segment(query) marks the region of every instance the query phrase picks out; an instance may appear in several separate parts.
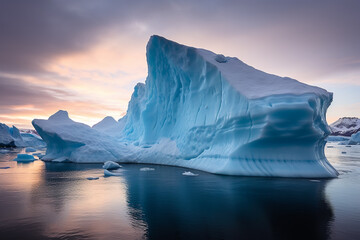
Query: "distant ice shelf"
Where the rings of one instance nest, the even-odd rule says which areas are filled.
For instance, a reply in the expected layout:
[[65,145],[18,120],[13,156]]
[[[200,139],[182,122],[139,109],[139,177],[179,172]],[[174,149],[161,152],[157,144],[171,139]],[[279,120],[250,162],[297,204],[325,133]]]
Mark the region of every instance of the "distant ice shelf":
[[42,159],[48,161],[65,158],[69,161],[82,163],[111,161],[126,163],[144,163],[180,166],[218,174],[252,176],[321,178],[337,177],[338,173],[327,160],[324,154],[325,139],[330,133],[326,120],[326,111],[332,100],[332,94],[323,89],[298,82],[293,79],[272,75],[258,70],[233,57],[228,57],[205,50],[182,45],[158,36],[152,36],[147,45],[148,76],[145,84],[139,83],[135,86],[126,115],[118,121],[109,117],[92,127],[71,120],[66,111],[59,111],[47,120],[33,119],[34,127],[47,144],[47,154]]

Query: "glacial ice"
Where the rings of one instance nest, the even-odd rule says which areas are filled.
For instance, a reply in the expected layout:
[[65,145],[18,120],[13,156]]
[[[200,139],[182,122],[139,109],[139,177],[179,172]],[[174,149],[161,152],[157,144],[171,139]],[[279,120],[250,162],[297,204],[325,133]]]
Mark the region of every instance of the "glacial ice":
[[106,161],[103,166],[103,169],[111,170],[120,168],[123,167],[118,164],[118,163],[111,161]]
[[325,139],[329,134],[329,129],[325,119],[326,111],[332,100],[332,94],[323,89],[305,84],[286,77],[280,77],[257,70],[236,58],[221,56],[206,50],[181,45],[158,36],[152,36],[147,46],[148,77],[145,84],[139,83],[135,86],[133,94],[129,103],[127,113],[119,122],[121,129],[112,134],[105,130],[107,125],[117,126],[112,119],[107,118],[92,128],[84,124],[71,120],[66,111],[59,111],[47,120],[33,119],[34,127],[47,144],[47,154],[43,159],[50,161],[63,156],[72,162],[103,162],[108,161],[173,165],[196,169],[218,174],[262,176],[321,178],[336,177],[338,173],[327,160],[324,154]]

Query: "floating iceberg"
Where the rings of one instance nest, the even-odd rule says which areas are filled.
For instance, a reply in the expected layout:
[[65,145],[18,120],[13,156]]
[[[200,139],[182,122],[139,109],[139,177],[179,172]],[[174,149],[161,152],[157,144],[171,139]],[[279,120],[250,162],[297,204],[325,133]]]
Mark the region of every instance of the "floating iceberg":
[[0,123],[0,147],[16,147],[15,143],[15,139],[12,136],[10,132],[10,128],[7,125]]
[[182,175],[187,176],[197,176],[200,174],[195,174],[189,171],[186,171],[182,173]]
[[21,133],[17,127],[13,126],[11,128],[4,124],[0,123],[0,147],[30,147],[28,146],[35,147],[45,147],[46,145],[44,141],[38,136],[34,134],[30,133]]
[[280,77],[257,70],[236,58],[218,55],[207,50],[184,46],[157,36],[152,36],[147,46],[148,77],[145,84],[140,83],[136,85],[128,107],[127,115],[119,120],[122,129],[111,135],[104,131],[106,125],[115,125],[113,120],[107,119],[92,128],[84,124],[72,121],[66,111],[60,111],[46,120],[33,120],[34,127],[47,144],[47,154],[44,158],[51,160],[64,156],[73,162],[101,162],[110,161],[161,164],[180,166],[220,174],[234,175],[320,178],[335,177],[339,174],[329,163],[324,154],[325,139],[330,133],[325,117],[326,111],[332,100],[332,94],[323,89],[301,83],[293,79]]
[[34,157],[34,156],[27,154],[17,154],[17,158],[14,159],[14,161],[21,162],[32,162],[36,160]]
[[104,163],[103,168],[104,169],[111,170],[120,168],[123,166],[121,166],[117,163],[112,161],[108,161]]
[[351,137],[348,143],[350,145],[355,145],[360,144],[360,132],[358,132],[352,135],[351,136]]

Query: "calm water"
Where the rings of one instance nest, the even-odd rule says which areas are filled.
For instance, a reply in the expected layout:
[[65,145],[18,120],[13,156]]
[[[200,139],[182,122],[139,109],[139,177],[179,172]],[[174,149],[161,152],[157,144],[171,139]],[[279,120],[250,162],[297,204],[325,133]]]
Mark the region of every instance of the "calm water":
[[[187,169],[165,166],[123,165],[122,176],[104,178],[100,164],[60,164],[37,161],[27,164],[21,164],[11,161],[20,150],[0,154],[0,168],[11,167],[7,169],[0,169],[0,239],[168,239],[349,239],[360,239],[360,146],[348,147],[330,143],[326,149],[326,153],[329,159],[342,175],[337,179],[327,180],[260,178],[221,176],[190,170],[200,175],[193,177],[181,175]],[[156,170],[146,172],[140,171],[141,167],[152,167]],[[87,180],[88,177],[101,177],[97,180]]]

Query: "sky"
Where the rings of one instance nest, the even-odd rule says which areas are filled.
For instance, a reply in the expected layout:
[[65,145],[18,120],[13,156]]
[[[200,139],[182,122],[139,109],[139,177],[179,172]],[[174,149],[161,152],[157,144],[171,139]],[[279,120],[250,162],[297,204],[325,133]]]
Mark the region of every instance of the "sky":
[[235,57],[256,68],[269,73],[294,78],[302,82],[322,87],[334,93],[334,100],[328,111],[327,118],[329,123],[345,116],[360,117],[360,1],[338,0],[299,1],[295,0],[235,0],[183,1],[167,0],[138,1],[104,0],[0,0],[0,122],[24,128],[30,128],[32,118],[47,118],[60,109],[68,111],[72,119],[92,125],[106,116],[113,116],[116,120],[124,115],[134,87],[137,82],[145,82],[147,71],[145,52],[146,44],[151,35],[159,35],[186,45],[208,49],[214,52]]

